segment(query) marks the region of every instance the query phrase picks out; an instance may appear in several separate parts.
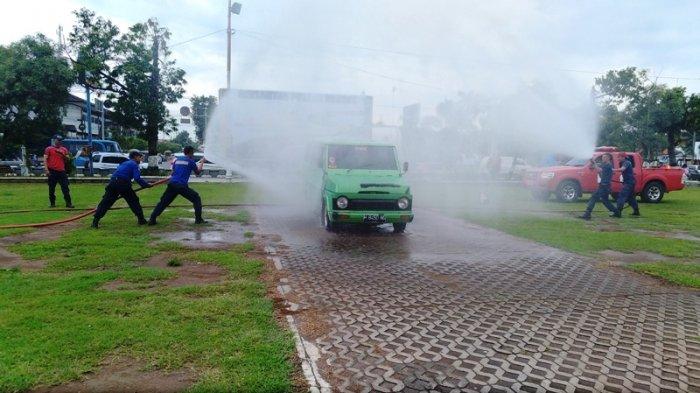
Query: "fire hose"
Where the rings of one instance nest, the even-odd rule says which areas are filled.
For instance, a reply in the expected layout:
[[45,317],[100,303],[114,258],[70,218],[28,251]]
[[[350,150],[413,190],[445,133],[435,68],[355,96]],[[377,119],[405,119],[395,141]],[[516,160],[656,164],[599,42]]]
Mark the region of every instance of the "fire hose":
[[[6,229],[29,228],[37,228],[50,226],[62,224],[67,223],[81,219],[92,214],[97,210],[94,208],[89,210],[75,216],[60,220],[40,223],[20,224],[14,224],[4,225],[0,226],[0,229]],[[156,186],[166,182],[170,179],[169,177],[151,184],[151,186]],[[147,188],[142,187],[135,190],[135,192],[139,192]]]

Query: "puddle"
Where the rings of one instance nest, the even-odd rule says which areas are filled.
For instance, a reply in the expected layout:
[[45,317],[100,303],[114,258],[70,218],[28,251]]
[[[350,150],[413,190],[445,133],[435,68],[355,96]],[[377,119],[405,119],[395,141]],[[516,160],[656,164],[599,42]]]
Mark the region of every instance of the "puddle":
[[196,379],[190,370],[180,370],[173,372],[166,372],[157,370],[151,371],[143,371],[146,365],[144,362],[129,358],[114,359],[102,366],[94,373],[86,373],[83,380],[70,382],[62,385],[36,388],[31,392],[36,393],[60,393],[87,392],[94,393],[123,392],[144,393],[148,392],[161,393],[180,392],[186,390],[194,383]]
[[246,242],[245,234],[247,230],[240,223],[234,222],[213,222],[209,225],[188,228],[184,230],[162,233],[158,235],[161,239],[176,242],[190,248],[201,248],[205,249],[220,248],[227,248],[234,244],[241,244]]

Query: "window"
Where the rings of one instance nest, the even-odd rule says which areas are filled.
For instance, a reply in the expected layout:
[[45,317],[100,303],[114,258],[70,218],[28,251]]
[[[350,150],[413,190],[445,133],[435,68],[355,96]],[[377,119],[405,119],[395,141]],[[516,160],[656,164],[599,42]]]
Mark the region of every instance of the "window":
[[342,145],[329,145],[328,150],[328,169],[355,169],[378,170],[398,170],[395,153],[395,149],[391,146]]
[[102,161],[103,163],[108,164],[120,164],[128,160],[128,158],[119,156],[105,156]]
[[585,158],[573,158],[565,164],[565,166],[580,167],[585,166],[589,161],[589,159]]

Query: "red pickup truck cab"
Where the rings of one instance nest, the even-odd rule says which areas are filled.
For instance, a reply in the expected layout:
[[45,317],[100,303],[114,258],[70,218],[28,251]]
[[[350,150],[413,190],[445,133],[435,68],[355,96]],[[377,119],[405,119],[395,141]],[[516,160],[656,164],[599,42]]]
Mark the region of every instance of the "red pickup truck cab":
[[[535,171],[528,172],[523,180],[526,187],[530,188],[534,196],[540,199],[548,199],[553,192],[558,200],[566,202],[573,202],[579,199],[583,193],[592,193],[597,189],[599,177],[597,171],[589,166],[589,159],[579,159],[575,158],[561,166],[539,168]],[[623,152],[614,147],[600,147],[595,150],[593,160],[600,164],[602,154],[608,153],[612,154],[614,171],[611,187],[613,196],[620,191],[622,186],[621,182],[620,163],[626,157],[632,157],[636,182],[635,191],[645,202],[658,203],[663,199],[665,193],[683,189],[684,185],[682,181],[683,169],[678,167],[643,168],[643,159],[639,153]]]

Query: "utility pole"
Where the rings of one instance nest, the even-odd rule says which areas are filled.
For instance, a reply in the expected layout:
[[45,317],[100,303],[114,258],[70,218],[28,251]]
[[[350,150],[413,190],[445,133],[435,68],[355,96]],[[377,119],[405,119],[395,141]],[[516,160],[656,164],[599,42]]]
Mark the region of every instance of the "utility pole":
[[150,94],[152,102],[150,104],[150,111],[147,122],[147,134],[149,155],[148,162],[148,168],[157,167],[157,149],[158,129],[160,122],[160,114],[156,106],[160,101],[160,96],[159,92],[160,86],[160,77],[159,62],[160,38],[158,27],[154,25],[154,35],[152,49],[152,69],[150,89]]
[[228,0],[227,15],[228,24],[227,31],[227,90],[231,89],[230,88],[231,72],[231,44],[233,32],[231,26],[231,15],[235,14],[239,15],[241,11],[242,5],[239,3],[231,3],[231,0]]
[[227,90],[231,89],[230,88],[231,68],[231,40],[232,36],[231,21],[232,7],[231,0],[228,0],[227,15],[228,22],[227,33]]
[[[90,94],[90,88],[87,82],[85,86],[86,88],[86,115],[87,125],[88,139],[89,151],[92,152],[93,146],[92,139],[92,108]],[[93,177],[93,164],[91,154],[88,161],[89,161],[89,175]]]
[[101,101],[100,105],[101,111],[101,139],[105,140],[105,108],[104,101]]

